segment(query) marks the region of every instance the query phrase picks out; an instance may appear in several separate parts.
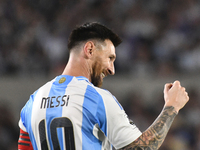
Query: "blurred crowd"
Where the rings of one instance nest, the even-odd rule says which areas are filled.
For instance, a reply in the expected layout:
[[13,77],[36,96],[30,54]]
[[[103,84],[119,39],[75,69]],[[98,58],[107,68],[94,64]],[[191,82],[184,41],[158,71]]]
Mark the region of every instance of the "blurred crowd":
[[24,76],[58,74],[62,70],[68,59],[67,40],[69,34],[74,27],[85,22],[96,21],[104,24],[115,31],[123,39],[123,43],[119,46],[117,51],[118,57],[116,63],[116,70],[120,73],[124,72],[139,76],[153,76],[157,75],[162,76],[167,76],[178,72],[185,73],[197,73],[200,68],[200,27],[200,2],[197,0],[137,0],[76,0],[20,0],[0,0],[0,75],[15,75]]
[[[15,76],[24,77],[56,75],[60,74],[68,60],[67,40],[71,31],[75,26],[86,22],[93,21],[99,22],[114,30],[122,38],[123,42],[117,49],[116,74],[124,73],[136,76],[150,77],[152,76],[161,77],[170,76],[176,74],[199,74],[200,66],[200,1],[196,0],[100,0],[0,0],[0,76]],[[169,134],[168,139],[163,146],[162,150],[195,150],[200,149],[200,143],[199,114],[200,110],[199,99],[200,97],[198,91],[191,90],[191,95],[192,102],[177,119],[176,124]],[[150,120],[154,120],[160,110],[156,110],[156,108],[143,105],[137,92],[129,98],[124,98],[124,106],[130,116],[133,116],[133,120],[143,121],[138,126],[146,127]]]
[[12,109],[9,104],[4,101],[5,100],[0,99],[0,150],[16,150],[17,148],[17,143],[19,136],[19,129],[15,123],[14,121],[16,116],[13,115],[10,110]]

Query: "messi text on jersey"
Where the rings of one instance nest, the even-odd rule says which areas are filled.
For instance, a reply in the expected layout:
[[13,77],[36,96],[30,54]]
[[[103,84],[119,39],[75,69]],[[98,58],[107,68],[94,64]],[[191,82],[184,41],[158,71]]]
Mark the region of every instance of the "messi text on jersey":
[[60,107],[66,106],[68,105],[69,97],[69,95],[65,95],[61,96],[57,96],[47,97],[43,97],[41,101],[41,108],[40,106],[41,110],[43,107],[44,109],[47,108],[52,108],[62,106]]

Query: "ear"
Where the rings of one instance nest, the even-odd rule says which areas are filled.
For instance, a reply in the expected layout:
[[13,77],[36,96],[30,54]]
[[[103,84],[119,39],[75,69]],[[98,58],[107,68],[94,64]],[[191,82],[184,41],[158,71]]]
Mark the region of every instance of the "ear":
[[95,46],[93,42],[91,41],[87,41],[89,42],[85,43],[84,48],[84,53],[87,58],[91,58],[93,55],[95,48]]

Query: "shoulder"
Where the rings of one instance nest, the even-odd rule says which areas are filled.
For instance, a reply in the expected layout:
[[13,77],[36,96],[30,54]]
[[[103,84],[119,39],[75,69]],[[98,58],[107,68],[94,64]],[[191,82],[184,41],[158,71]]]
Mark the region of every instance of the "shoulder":
[[109,91],[108,90],[96,87],[95,88],[95,89],[99,95],[101,95],[102,98],[104,102],[104,104],[112,106],[116,105],[118,107],[123,110],[123,108],[115,96]]
[[97,94],[101,95],[103,97],[108,97],[113,98],[113,96],[108,90],[97,87],[93,86],[88,86],[88,89],[91,90],[92,90]]

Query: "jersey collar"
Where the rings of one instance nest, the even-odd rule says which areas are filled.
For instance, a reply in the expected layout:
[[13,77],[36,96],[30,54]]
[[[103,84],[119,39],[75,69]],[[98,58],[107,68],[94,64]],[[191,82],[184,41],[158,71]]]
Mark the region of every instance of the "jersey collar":
[[84,80],[92,85],[93,85],[89,80],[89,79],[83,76],[77,76],[79,77],[75,77],[80,81],[80,80]]

